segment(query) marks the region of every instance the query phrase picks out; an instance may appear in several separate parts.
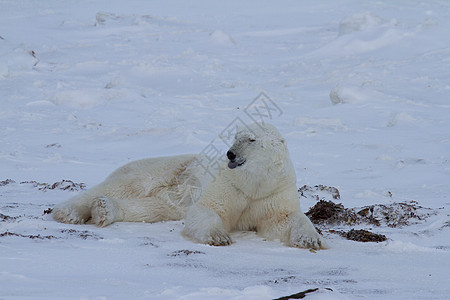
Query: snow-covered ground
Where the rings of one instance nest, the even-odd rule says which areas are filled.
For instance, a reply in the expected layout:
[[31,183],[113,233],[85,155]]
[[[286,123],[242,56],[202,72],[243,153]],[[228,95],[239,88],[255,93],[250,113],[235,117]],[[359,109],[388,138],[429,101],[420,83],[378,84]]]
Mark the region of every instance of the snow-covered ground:
[[[450,299],[450,67],[450,2],[446,1],[213,1],[133,1],[105,0],[55,1],[5,0],[0,5],[0,180],[12,179],[0,185],[0,299],[272,299],[319,287],[306,299]],[[275,241],[264,241],[252,232],[233,232],[234,244],[226,248],[195,244],[181,237],[182,221],[152,224],[118,223],[106,228],[55,223],[44,211],[78,193],[62,186],[43,186],[31,181],[51,184],[66,179],[90,187],[102,181],[112,170],[130,161],[144,157],[203,152],[212,143],[224,154],[228,147],[218,137],[232,122],[251,122],[256,104],[264,114],[262,92],[271,99],[271,114],[261,117],[278,127],[286,138],[298,177],[298,186],[319,184],[338,187],[344,207],[360,207],[374,204],[411,203],[432,210],[431,216],[402,227],[356,225],[388,236],[386,243],[361,243],[347,240],[325,229],[324,234],[331,248],[317,253],[286,247]],[[313,197],[300,197],[303,211],[316,204]]]

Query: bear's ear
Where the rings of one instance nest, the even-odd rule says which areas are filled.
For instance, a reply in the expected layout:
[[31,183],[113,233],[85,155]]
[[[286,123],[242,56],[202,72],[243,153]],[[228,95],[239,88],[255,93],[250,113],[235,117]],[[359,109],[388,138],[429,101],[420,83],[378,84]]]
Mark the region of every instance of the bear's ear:
[[238,138],[238,137],[242,131],[242,127],[240,125],[236,125],[235,128],[235,132],[234,137],[236,141]]

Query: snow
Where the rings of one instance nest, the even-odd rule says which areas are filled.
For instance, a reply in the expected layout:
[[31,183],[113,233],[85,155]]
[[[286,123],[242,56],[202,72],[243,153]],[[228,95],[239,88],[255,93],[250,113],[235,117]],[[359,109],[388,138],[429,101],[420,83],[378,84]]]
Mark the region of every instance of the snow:
[[[0,187],[0,235],[0,256],[0,299],[274,299],[317,287],[319,291],[307,295],[305,299],[450,299],[450,117],[449,91],[450,87],[450,4],[445,1],[263,1],[138,1],[53,1],[3,0],[0,14],[0,180],[15,180]],[[324,232],[331,249],[315,252],[285,247],[276,241],[264,241],[252,232],[233,232],[234,244],[226,248],[195,244],[181,237],[183,222],[143,223],[117,223],[106,228],[56,223],[43,211],[79,192],[59,189],[41,189],[30,181],[53,183],[66,179],[92,186],[102,181],[114,169],[132,160],[147,157],[203,152],[212,141],[224,154],[228,146],[217,137],[234,121],[251,123],[250,105],[263,91],[279,109],[264,119],[278,127],[286,138],[297,173],[298,186],[319,184],[338,187],[344,207],[414,201],[436,213],[418,223],[396,228],[359,225],[389,238],[383,243],[358,243]],[[300,198],[303,211],[316,204],[312,198]]]

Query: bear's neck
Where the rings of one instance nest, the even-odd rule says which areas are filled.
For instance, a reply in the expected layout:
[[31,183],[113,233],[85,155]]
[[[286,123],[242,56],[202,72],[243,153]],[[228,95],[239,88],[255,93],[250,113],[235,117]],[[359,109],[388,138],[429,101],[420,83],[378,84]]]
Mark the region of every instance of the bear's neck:
[[236,172],[238,170],[229,170],[229,175],[234,177],[232,181],[234,187],[244,194],[244,195],[252,200],[257,200],[265,198],[288,188],[296,188],[296,178],[292,163],[289,161],[284,163],[284,168],[275,170],[268,170],[265,172],[260,172],[257,174],[244,169]]

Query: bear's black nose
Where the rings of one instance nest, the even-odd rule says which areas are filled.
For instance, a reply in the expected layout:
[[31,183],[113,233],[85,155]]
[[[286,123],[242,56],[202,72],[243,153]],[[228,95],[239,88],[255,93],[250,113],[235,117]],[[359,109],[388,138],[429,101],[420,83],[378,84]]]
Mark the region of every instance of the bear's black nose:
[[232,161],[233,160],[235,160],[236,156],[234,152],[230,151],[228,151],[227,154],[228,159]]

